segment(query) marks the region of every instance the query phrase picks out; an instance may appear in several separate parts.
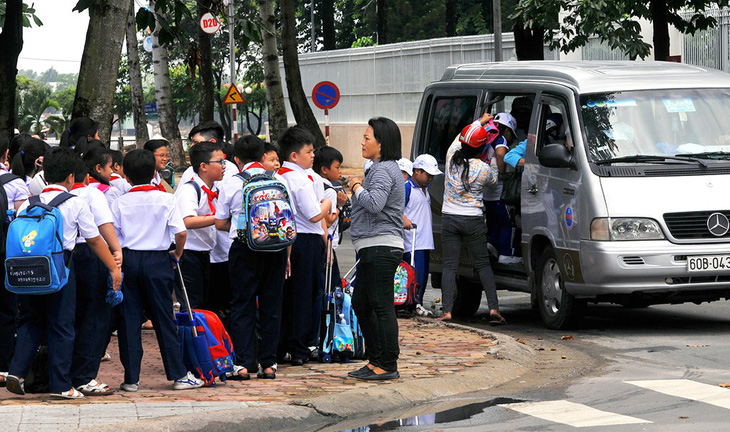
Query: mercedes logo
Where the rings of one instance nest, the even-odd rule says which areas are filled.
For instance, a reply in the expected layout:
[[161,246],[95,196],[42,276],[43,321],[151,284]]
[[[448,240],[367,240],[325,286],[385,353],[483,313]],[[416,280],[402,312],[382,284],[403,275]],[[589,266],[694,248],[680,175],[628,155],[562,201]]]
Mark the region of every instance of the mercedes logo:
[[711,214],[707,220],[707,227],[711,234],[717,237],[721,237],[725,235],[730,229],[730,222],[724,214],[718,212]]

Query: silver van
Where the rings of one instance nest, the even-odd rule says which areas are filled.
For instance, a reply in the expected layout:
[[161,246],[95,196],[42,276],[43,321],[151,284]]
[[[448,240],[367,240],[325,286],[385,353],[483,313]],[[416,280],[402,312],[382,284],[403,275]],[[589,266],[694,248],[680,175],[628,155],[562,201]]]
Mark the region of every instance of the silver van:
[[[441,79],[425,88],[413,137],[412,157],[429,152],[443,165],[447,149],[462,128],[484,113],[512,112],[518,123],[517,135],[527,139],[520,203],[515,213],[516,224],[521,228],[520,247],[524,264],[499,265],[494,259],[493,267],[499,288],[529,292],[547,327],[557,329],[577,324],[584,314],[587,302],[608,302],[642,308],[651,304],[713,301],[730,297],[730,75],[684,64],[657,62],[543,62],[474,63],[449,67]],[[454,314],[471,315],[478,309],[482,292],[464,249],[461,260]],[[439,288],[441,272],[440,229],[443,182],[442,176],[431,185],[436,250],[432,254],[432,284]],[[564,118],[561,142],[550,141],[544,132],[548,115],[558,113]]]

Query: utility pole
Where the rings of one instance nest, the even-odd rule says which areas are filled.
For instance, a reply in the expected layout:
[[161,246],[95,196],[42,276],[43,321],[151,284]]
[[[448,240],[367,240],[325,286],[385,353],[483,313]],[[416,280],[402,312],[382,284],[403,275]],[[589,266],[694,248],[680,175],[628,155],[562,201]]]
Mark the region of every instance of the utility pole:
[[[235,65],[235,44],[234,33],[235,29],[234,16],[234,5],[233,0],[224,0],[224,4],[228,6],[228,18],[229,36],[230,56],[229,60],[230,64],[230,80],[231,86],[235,85],[236,66]],[[231,104],[231,133],[232,145],[238,139],[237,126],[237,113],[236,104]]]
[[502,51],[502,33],[501,10],[501,0],[493,0],[493,23],[494,57],[493,57],[495,62],[500,62],[503,60]]
[[311,52],[315,52],[316,50],[316,46],[315,48],[316,43],[315,22],[315,16],[314,7],[315,5],[314,0],[311,0],[310,5],[311,28]]

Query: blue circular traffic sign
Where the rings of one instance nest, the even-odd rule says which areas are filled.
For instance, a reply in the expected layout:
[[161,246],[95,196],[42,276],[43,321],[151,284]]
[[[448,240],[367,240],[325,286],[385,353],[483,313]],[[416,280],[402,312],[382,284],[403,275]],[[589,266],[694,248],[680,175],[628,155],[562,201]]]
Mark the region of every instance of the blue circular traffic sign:
[[340,92],[338,88],[334,83],[327,81],[322,81],[315,85],[312,92],[312,100],[315,105],[316,106],[321,109],[330,109],[336,106],[340,98]]

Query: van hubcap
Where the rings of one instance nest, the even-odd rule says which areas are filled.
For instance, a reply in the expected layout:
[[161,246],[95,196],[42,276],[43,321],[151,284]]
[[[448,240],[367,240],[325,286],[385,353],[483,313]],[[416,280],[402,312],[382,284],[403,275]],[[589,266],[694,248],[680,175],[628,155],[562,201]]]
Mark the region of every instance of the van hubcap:
[[552,316],[556,315],[560,309],[562,297],[562,291],[560,282],[562,278],[560,272],[559,267],[555,259],[549,259],[545,264],[542,272],[541,291],[543,306],[545,311]]

